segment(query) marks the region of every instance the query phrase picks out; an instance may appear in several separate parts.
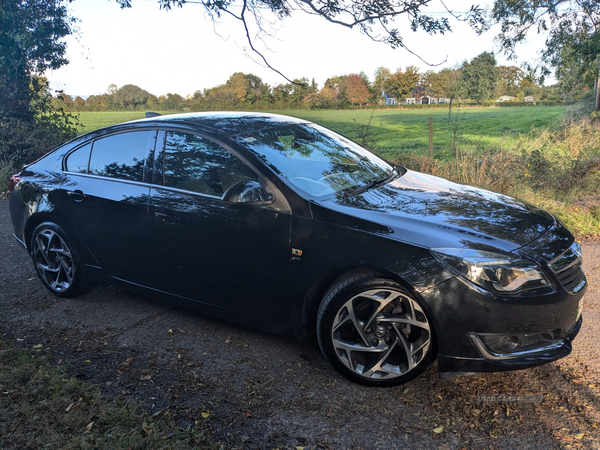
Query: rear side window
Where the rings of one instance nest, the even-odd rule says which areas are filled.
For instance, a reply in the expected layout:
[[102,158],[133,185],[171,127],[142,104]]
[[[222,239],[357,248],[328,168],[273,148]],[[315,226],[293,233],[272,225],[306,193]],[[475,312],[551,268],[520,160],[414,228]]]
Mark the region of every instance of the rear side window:
[[67,156],[66,163],[66,170],[70,172],[81,173],[87,173],[88,166],[91,148],[93,144],[89,143],[71,153]]
[[221,197],[228,188],[241,181],[251,180],[258,181],[258,177],[250,168],[234,155],[219,145],[207,139],[189,133],[168,131],[166,135],[164,151],[162,172],[164,185],[170,187],[186,190],[208,195]]
[[153,145],[156,131],[139,131],[122,133],[104,138],[94,141],[91,153],[89,168],[89,173],[114,178],[143,182],[144,178],[144,173],[145,161],[148,150]]

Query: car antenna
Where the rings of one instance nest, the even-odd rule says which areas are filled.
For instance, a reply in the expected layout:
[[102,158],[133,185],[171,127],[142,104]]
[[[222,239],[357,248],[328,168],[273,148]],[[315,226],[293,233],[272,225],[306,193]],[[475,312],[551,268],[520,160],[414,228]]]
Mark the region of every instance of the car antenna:
[[154,112],[145,112],[145,116],[146,118],[150,118],[154,117],[161,116],[161,114]]

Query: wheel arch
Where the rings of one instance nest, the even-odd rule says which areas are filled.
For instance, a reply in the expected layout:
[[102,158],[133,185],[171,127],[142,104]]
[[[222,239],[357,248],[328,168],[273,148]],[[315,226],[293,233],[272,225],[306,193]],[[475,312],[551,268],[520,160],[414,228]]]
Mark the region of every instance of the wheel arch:
[[46,222],[50,222],[55,224],[59,226],[64,229],[64,228],[60,222],[56,220],[53,216],[45,212],[44,212],[31,215],[26,222],[24,229],[24,242],[26,246],[29,253],[31,254],[32,243],[31,241],[34,231],[39,224]]
[[316,281],[311,286],[303,302],[302,319],[306,334],[311,342],[316,342],[316,332],[317,316],[320,304],[328,291],[344,279],[353,277],[361,273],[370,274],[395,281],[401,285],[411,293],[427,311],[430,318],[432,313],[428,305],[414,287],[404,279],[395,273],[380,267],[368,265],[353,265],[344,267],[337,268],[323,275]]

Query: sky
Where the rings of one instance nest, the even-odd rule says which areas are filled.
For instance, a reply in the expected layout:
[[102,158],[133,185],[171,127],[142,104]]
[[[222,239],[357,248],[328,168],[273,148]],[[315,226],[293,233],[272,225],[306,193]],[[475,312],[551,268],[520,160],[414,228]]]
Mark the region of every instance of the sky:
[[[76,0],[68,6],[72,15],[78,19],[76,35],[67,38],[69,66],[45,73],[52,88],[73,95],[87,96],[105,93],[111,83],[119,87],[128,84],[134,84],[157,96],[173,92],[183,96],[222,84],[235,72],[252,73],[271,85],[287,82],[285,78],[261,64],[258,57],[250,57],[245,36],[239,22],[227,17],[214,24],[199,4],[190,3],[170,11],[160,10],[156,0],[132,0],[132,8],[121,10],[113,0]],[[467,24],[451,21],[453,33],[431,36],[423,32],[413,32],[399,21],[407,47],[432,66],[403,49],[392,49],[384,44],[373,41],[356,29],[348,29],[298,11],[289,18],[276,22],[273,35],[256,44],[272,66],[291,79],[305,77],[322,87],[326,79],[333,76],[364,72],[373,80],[376,68],[383,66],[393,71],[413,64],[423,71],[455,66],[485,51],[498,51],[494,41],[496,27],[479,37]],[[517,48],[518,61],[508,61],[502,54],[495,54],[499,64],[508,65],[534,61],[544,42],[544,36],[528,35],[528,43]],[[453,11],[467,11],[474,1],[452,0]],[[426,9],[438,17],[445,13],[440,2]]]

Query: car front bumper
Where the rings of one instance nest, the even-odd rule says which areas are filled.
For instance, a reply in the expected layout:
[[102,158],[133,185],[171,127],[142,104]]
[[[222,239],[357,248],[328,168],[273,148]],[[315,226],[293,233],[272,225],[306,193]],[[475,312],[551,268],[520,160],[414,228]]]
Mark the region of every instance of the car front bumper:
[[582,314],[579,318],[573,325],[564,338],[557,339],[542,347],[531,349],[501,357],[489,353],[482,349],[478,349],[483,356],[477,358],[469,357],[460,357],[444,355],[439,355],[438,360],[438,369],[441,375],[447,377],[466,375],[478,372],[497,372],[524,369],[551,362],[562,358],[570,354],[572,350],[572,342],[578,334],[582,324]]
[[[476,372],[496,372],[523,369],[551,362],[571,354],[573,341],[581,328],[582,320],[581,306],[585,288],[575,296],[558,287],[554,293],[535,297],[517,297],[509,298],[494,295],[457,276],[421,294],[424,301],[433,314],[438,344],[438,369],[442,377],[460,376]],[[531,341],[521,349],[517,348],[506,351],[491,347],[485,339],[490,336],[500,338],[513,336],[528,337]]]

